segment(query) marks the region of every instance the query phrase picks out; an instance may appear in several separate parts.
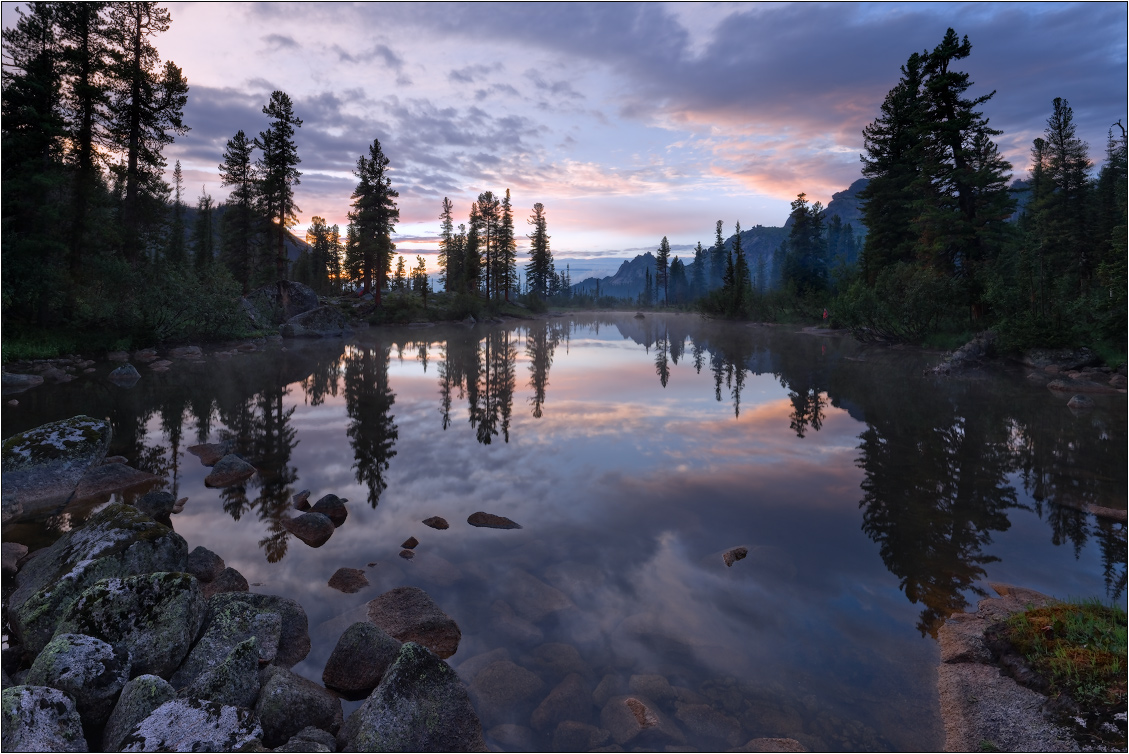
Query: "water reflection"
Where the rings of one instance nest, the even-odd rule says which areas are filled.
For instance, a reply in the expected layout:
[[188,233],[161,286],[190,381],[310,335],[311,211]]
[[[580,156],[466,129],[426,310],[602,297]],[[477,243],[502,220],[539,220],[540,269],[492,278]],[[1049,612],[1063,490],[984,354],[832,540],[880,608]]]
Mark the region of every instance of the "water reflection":
[[359,346],[347,348],[344,360],[344,396],[350,421],[347,432],[354,454],[354,468],[357,481],[366,487],[368,504],[375,508],[387,486],[386,476],[391,460],[396,454],[394,446],[398,437],[398,429],[391,411],[396,398],[389,385],[388,370],[390,353],[387,346]]

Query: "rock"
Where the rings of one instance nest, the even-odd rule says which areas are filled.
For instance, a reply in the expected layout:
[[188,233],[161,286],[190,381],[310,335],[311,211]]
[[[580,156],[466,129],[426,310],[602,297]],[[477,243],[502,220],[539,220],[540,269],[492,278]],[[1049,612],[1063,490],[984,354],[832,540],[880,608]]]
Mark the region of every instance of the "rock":
[[263,741],[266,746],[277,746],[287,741],[303,728],[310,726],[336,733],[341,726],[343,713],[340,699],[330,693],[324,688],[284,668],[271,667],[264,674],[264,682],[255,709],[264,730]]
[[367,700],[348,718],[337,737],[338,749],[344,751],[388,751],[443,752],[486,751],[480,722],[461,682],[448,665],[419,644],[408,642],[402,646],[396,661]]
[[19,401],[15,399],[14,399],[7,401],[7,405],[12,406],[14,407],[19,405]]
[[395,662],[402,644],[377,626],[365,620],[353,624],[343,633],[330,656],[323,673],[323,683],[328,687],[350,694],[362,693],[367,694],[377,686],[388,669]]
[[74,491],[72,501],[90,500],[95,498],[146,486],[152,486],[164,478],[131,467],[126,464],[115,464],[95,466],[87,470]]
[[445,530],[449,528],[449,524],[444,518],[437,516],[433,516],[421,521],[426,525],[434,529],[441,530]]
[[90,518],[83,527],[71,530],[37,556],[27,561],[16,577],[17,588],[9,598],[8,616],[13,633],[26,652],[37,654],[55,632],[57,623],[81,594],[103,578],[119,578],[159,572],[183,572],[187,561],[187,545],[182,537],[126,504],[111,504]]
[[545,698],[533,712],[530,718],[530,724],[533,729],[542,732],[555,729],[561,723],[568,720],[584,723],[592,721],[593,713],[592,692],[579,674],[571,673],[564,678]]
[[191,699],[175,699],[163,704],[133,728],[123,740],[121,752],[192,751],[233,751],[262,737],[262,730],[252,711],[218,703]]
[[477,512],[470,515],[467,520],[470,525],[477,527],[500,529],[521,529],[522,527],[508,518],[482,512]]
[[156,371],[159,370],[167,370],[168,367],[172,365],[172,362],[168,360],[158,360],[150,363],[149,368]]
[[507,723],[496,726],[487,731],[485,735],[490,742],[499,746],[508,751],[531,752],[536,750],[536,746],[534,732],[526,726]]
[[41,372],[41,377],[45,380],[52,383],[62,383],[70,381],[72,378],[64,371],[54,367],[50,367]]
[[102,640],[80,634],[59,634],[45,646],[32,665],[27,677],[27,686],[46,686],[64,691],[74,699],[79,713],[86,725],[97,728],[102,726],[109,717],[119,694],[130,677],[130,655],[124,647],[114,647]]
[[226,567],[214,580],[203,585],[201,589],[204,599],[209,600],[218,593],[249,592],[249,584],[245,577],[234,568]]
[[146,362],[151,361],[157,358],[157,354],[154,349],[148,348],[150,349],[140,349],[134,352],[132,356],[134,360]]
[[674,700],[677,695],[670,683],[664,676],[656,674],[640,674],[629,677],[628,686],[632,694],[643,696],[660,703]]
[[126,683],[106,724],[103,734],[103,751],[112,752],[119,751],[122,743],[131,730],[161,705],[175,698],[175,692],[168,682],[155,675],[141,675]]
[[112,351],[107,353],[107,360],[111,361],[120,362],[128,361],[130,355],[125,351]]
[[4,372],[2,374],[2,390],[5,395],[22,392],[36,386],[42,384],[44,380],[42,376],[27,374],[15,374]]
[[340,526],[346,521],[348,515],[348,511],[345,505],[346,501],[332,494],[327,494],[317,501],[310,509],[310,513],[319,513],[325,516],[331,520],[336,528]]
[[163,491],[155,491],[144,494],[134,505],[142,512],[156,520],[162,521],[169,518],[176,506],[176,498],[170,493]]
[[229,453],[215,463],[210,474],[204,479],[206,487],[221,488],[237,484],[251,477],[256,471],[255,467],[248,463],[237,455]]
[[4,542],[0,548],[0,557],[2,557],[2,571],[5,576],[10,576],[16,574],[19,561],[27,555],[28,551],[28,546],[14,542]]
[[179,697],[200,699],[238,707],[250,708],[254,705],[260,691],[259,664],[260,654],[257,637],[252,636],[236,645],[222,662],[206,670],[198,676],[192,684],[181,690]]
[[202,465],[208,467],[212,467],[232,451],[231,443],[225,442],[220,443],[209,443],[194,445],[187,448],[188,452],[200,458]]
[[312,290],[303,284],[291,281],[280,281],[276,283],[271,283],[253,291],[245,298],[251,309],[244,305],[244,309],[260,327],[281,325],[297,315],[316,309],[318,305],[317,296]]
[[649,748],[671,744],[683,744],[687,741],[682,733],[658,708],[654,703],[644,697],[633,695],[612,697],[604,707],[601,713],[601,727],[609,730],[616,744],[623,746],[631,745]]
[[641,312],[637,312],[634,316],[634,319],[644,319],[645,315]]
[[328,582],[328,586],[339,591],[346,593],[354,593],[369,585],[368,580],[363,570],[343,567],[338,569],[331,577]]
[[293,496],[293,504],[296,509],[304,511],[309,510],[310,506],[308,499],[311,493],[309,490],[303,490]]
[[740,547],[733,548],[723,553],[723,560],[727,567],[731,567],[735,562],[745,558],[748,554],[748,549],[742,546]]
[[88,635],[129,651],[134,675],[151,674],[167,679],[186,657],[204,619],[205,605],[197,580],[189,574],[162,572],[121,578],[104,578],[86,590],[73,602],[57,628],[57,633]]
[[468,314],[466,318],[461,321],[461,324],[472,326],[476,324],[476,321],[473,315]]
[[521,663],[544,679],[553,682],[559,680],[572,673],[578,673],[586,677],[591,677],[592,673],[578,651],[573,645],[556,642],[549,642],[539,646],[527,656],[521,658]]
[[209,602],[203,634],[192,648],[185,661],[171,676],[170,681],[174,688],[178,690],[194,685],[204,673],[226,661],[236,646],[252,637],[256,637],[260,663],[271,662],[277,654],[281,633],[281,617],[277,613],[260,612],[252,605],[236,601],[218,601],[220,595]]
[[1059,371],[1068,371],[1098,364],[1101,359],[1092,351],[1085,347],[1074,349],[1033,349],[1024,353],[1021,360],[1025,365],[1036,368],[1045,368],[1052,365],[1059,367]]
[[[232,603],[246,604],[262,614],[278,614],[281,618],[281,632],[278,645],[277,653],[271,663],[285,668],[289,668],[301,661],[309,654],[311,648],[307,615],[301,605],[292,599],[279,596],[245,592],[220,594],[209,600],[209,612],[213,615]],[[210,621],[206,617],[205,630]]]
[[[326,731],[311,726],[307,726],[298,732],[288,743],[312,743],[322,745],[325,751],[330,752],[336,751],[336,737],[332,734]],[[307,751],[310,749],[295,749],[295,751]]]
[[760,753],[775,752],[805,752],[809,751],[799,742],[790,738],[756,738],[750,740],[740,747],[729,749],[728,752],[756,752]]
[[346,325],[345,317],[336,308],[329,306],[323,306],[293,317],[279,327],[279,333],[285,338],[320,337],[329,337],[343,335]]
[[481,670],[495,662],[503,660],[509,661],[513,659],[507,648],[499,647],[493,650],[476,655],[462,662],[458,667],[456,671],[465,684],[469,685]]
[[611,737],[610,731],[591,725],[573,720],[565,720],[559,724],[553,734],[552,742],[553,750],[557,752],[568,752],[591,751],[607,744]]
[[496,600],[491,607],[491,614],[494,629],[504,637],[518,644],[534,644],[542,642],[544,636],[542,630],[532,623],[516,615],[511,606],[503,600]]
[[741,724],[735,718],[718,711],[706,704],[687,704],[677,701],[675,716],[693,735],[722,742],[731,747],[739,745],[742,735]]
[[409,538],[401,544],[401,547],[405,549],[413,549],[418,546],[419,542],[414,536]]
[[40,686],[20,685],[2,690],[2,722],[0,726],[3,752],[84,752],[89,750],[83,734],[82,722],[74,701],[65,693],[57,689]]
[[1109,385],[1097,383],[1082,379],[1076,379],[1071,376],[1066,379],[1057,379],[1047,383],[1046,387],[1050,390],[1057,392],[1066,392],[1100,394],[1109,394],[1118,393],[1117,389]]
[[122,387],[131,387],[139,380],[141,376],[137,369],[131,363],[126,363],[111,371],[107,377],[108,380]]
[[574,607],[572,601],[560,591],[546,584],[535,577],[520,569],[514,569],[510,574],[505,585],[507,601],[513,606],[515,612],[526,620],[536,623],[554,613]]
[[598,707],[603,708],[612,697],[624,694],[628,691],[627,685],[622,677],[612,674],[605,674],[593,693],[593,700]]
[[289,532],[309,546],[316,548],[326,543],[332,535],[335,529],[333,522],[326,516],[320,513],[310,511],[292,519],[282,519],[281,524]]
[[199,545],[188,556],[185,571],[194,576],[201,582],[206,583],[213,581],[226,567],[222,558],[215,553]]
[[415,642],[428,648],[444,659],[455,654],[461,639],[461,632],[454,620],[444,613],[424,591],[415,587],[401,587],[385,593],[367,604],[367,619],[401,642]]
[[57,508],[66,503],[87,471],[101,463],[106,454],[111,438],[110,422],[80,415],[70,419],[52,422],[4,439],[0,469],[3,475],[2,496],[2,519],[4,523],[22,516],[28,516]]
[[203,354],[201,348],[197,346],[182,346],[170,350],[167,355],[172,358],[189,359],[197,359],[202,358]]
[[1113,388],[1120,390],[1126,389],[1128,383],[1127,380],[1126,375],[1115,373],[1109,378],[1109,385]]
[[507,660],[501,660],[490,664],[477,673],[468,690],[475,707],[484,722],[491,726],[523,718],[530,713],[539,700],[545,684],[537,675]]
[[930,370],[933,373],[942,375],[962,371],[974,366],[995,355],[996,349],[996,334],[991,331],[984,331],[976,335],[967,343],[949,355],[942,363]]
[[1068,401],[1067,406],[1072,409],[1080,410],[1091,409],[1094,407],[1094,401],[1085,395],[1078,394],[1075,395]]

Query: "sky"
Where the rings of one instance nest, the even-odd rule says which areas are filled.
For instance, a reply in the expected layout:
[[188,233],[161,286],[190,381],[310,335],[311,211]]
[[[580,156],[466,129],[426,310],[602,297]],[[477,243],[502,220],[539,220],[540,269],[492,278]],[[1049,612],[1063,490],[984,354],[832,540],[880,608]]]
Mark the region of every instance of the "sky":
[[[523,241],[533,203],[544,203],[556,258],[606,258],[609,265],[656,247],[666,235],[676,253],[712,241],[714,223],[782,225],[797,192],[825,202],[861,175],[862,128],[872,120],[909,54],[936,47],[949,26],[969,37],[974,50],[960,66],[971,74],[973,95],[998,92],[983,108],[1018,176],[1025,172],[1031,141],[1043,131],[1054,97],[1067,98],[1094,160],[1100,162],[1109,126],[1126,115],[1126,7],[1124,3],[871,4],[683,3],[632,4],[169,3],[173,26],[154,41],[163,58],[181,65],[191,87],[184,121],[193,129],[165,151],[170,165],[181,160],[190,202],[204,189],[218,199],[227,197],[217,171],[226,141],[242,128],[250,137],[268,126],[262,109],[275,88],[288,93],[303,124],[295,136],[303,174],[296,192],[302,234],[312,215],[345,226],[357,159],[379,138],[399,200],[398,249],[404,253],[435,252],[441,200],[449,196],[462,223],[479,192],[512,190],[518,236]],[[4,26],[14,23],[14,4],[4,3]]]

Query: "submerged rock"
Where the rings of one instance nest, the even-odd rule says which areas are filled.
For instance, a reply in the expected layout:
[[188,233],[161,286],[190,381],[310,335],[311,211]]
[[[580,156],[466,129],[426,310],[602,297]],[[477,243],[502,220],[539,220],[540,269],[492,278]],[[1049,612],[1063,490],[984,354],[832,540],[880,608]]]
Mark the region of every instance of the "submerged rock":
[[396,661],[367,700],[348,718],[337,737],[338,748],[343,751],[375,752],[380,751],[453,752],[486,751],[481,725],[462,684],[448,665],[423,647],[409,641],[401,648]]
[[206,487],[219,488],[227,487],[246,480],[256,473],[255,467],[236,455],[230,453],[222,458],[212,467],[212,472],[204,479]]
[[495,725],[523,718],[531,712],[539,700],[545,684],[537,675],[508,660],[499,660],[488,665],[476,673],[468,688],[469,695],[486,725]]
[[402,587],[392,590],[367,603],[367,619],[401,642],[416,642],[431,650],[444,659],[455,654],[461,639],[461,632],[454,620],[444,613],[424,591],[415,587]]
[[107,452],[112,435],[109,421],[80,415],[66,420],[52,422],[4,439],[0,467],[4,477],[1,493],[3,522],[60,507],[69,499],[87,471],[101,463]]
[[262,737],[262,729],[255,718],[253,711],[219,703],[192,699],[176,699],[163,704],[133,728],[122,742],[122,752],[186,751],[233,751]]
[[449,524],[444,518],[437,516],[433,516],[421,521],[426,525],[437,530],[445,530],[449,528]]
[[2,553],[2,571],[5,576],[13,575],[17,572],[19,563],[28,553],[28,546],[13,542],[4,542],[0,548],[0,553]]
[[558,752],[591,751],[606,745],[611,736],[610,732],[592,725],[572,720],[565,720],[559,724],[553,734],[553,750]]
[[16,577],[17,588],[9,598],[8,616],[13,633],[26,652],[37,654],[55,632],[56,626],[79,596],[102,578],[119,578],[159,572],[183,572],[187,559],[187,545],[182,537],[126,504],[111,504],[89,519],[83,528],[71,530],[37,556],[27,562]]
[[346,593],[354,593],[369,585],[368,579],[363,570],[343,567],[338,569],[331,577],[328,582],[328,586],[339,591]]
[[61,690],[73,698],[86,726],[101,727],[109,717],[119,694],[130,677],[130,653],[124,648],[117,648],[99,639],[79,634],[60,634],[48,643],[32,665],[27,677],[27,684],[33,686],[46,686]]
[[327,542],[336,528],[331,520],[323,514],[311,511],[292,519],[282,519],[281,524],[285,529],[307,545],[316,548],[321,546]]
[[264,681],[255,709],[263,728],[263,743],[268,746],[280,746],[301,730],[310,726],[333,733],[337,732],[341,726],[343,714],[341,700],[317,684],[293,673],[285,668],[273,667],[264,672]]
[[748,549],[742,546],[740,547],[733,548],[725,552],[722,557],[727,567],[731,567],[736,562],[745,558],[748,554]]
[[506,517],[496,515],[483,512],[477,512],[470,515],[467,520],[470,525],[483,528],[506,529],[522,529],[520,525]]
[[22,392],[31,388],[42,384],[44,380],[42,376],[29,374],[17,374],[2,372],[2,390],[4,395]]
[[592,690],[578,673],[571,673],[564,678],[545,698],[533,712],[530,718],[530,725],[534,730],[543,731],[553,730],[561,723],[567,720],[582,722],[591,722],[593,714]]
[[30,685],[19,685],[2,690],[2,749],[6,752],[84,752],[89,750],[83,733],[82,722],[73,699],[59,689]]
[[85,591],[72,604],[57,629],[58,633],[86,634],[129,650],[134,675],[151,674],[166,678],[182,663],[195,639],[204,619],[205,603],[196,579],[189,574],[161,572],[123,578],[112,578],[101,580]]
[[640,695],[612,697],[601,711],[601,727],[609,730],[616,743],[621,746],[642,746],[648,748],[673,744],[684,744],[686,740],[684,734],[658,708],[654,703]]
[[323,681],[326,686],[349,694],[368,693],[378,685],[388,669],[396,661],[402,643],[391,637],[381,628],[367,621],[362,621],[353,624],[343,633],[330,656],[323,673]]
[[405,549],[399,552],[399,557],[410,560],[413,559],[415,555],[414,551]]
[[119,751],[124,740],[131,730],[161,705],[175,698],[175,691],[168,682],[155,675],[141,675],[126,683],[103,731],[103,751],[112,752]]

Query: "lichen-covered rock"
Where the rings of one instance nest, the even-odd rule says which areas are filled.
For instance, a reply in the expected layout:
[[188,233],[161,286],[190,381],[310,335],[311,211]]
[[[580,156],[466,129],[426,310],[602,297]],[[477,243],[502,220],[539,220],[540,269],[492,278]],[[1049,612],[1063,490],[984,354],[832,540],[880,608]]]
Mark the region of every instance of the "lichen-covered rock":
[[209,599],[216,594],[230,592],[249,592],[249,584],[243,575],[233,568],[227,567],[212,581],[202,586],[202,593],[205,599]]
[[175,691],[167,681],[155,675],[140,675],[127,683],[123,689],[103,732],[103,750],[109,752],[119,751],[122,743],[131,730],[161,705],[175,698]]
[[323,673],[323,681],[326,686],[343,692],[349,695],[360,693],[367,694],[378,685],[389,667],[395,662],[400,650],[401,642],[391,637],[382,629],[366,620],[353,624],[343,633],[330,656]]
[[311,506],[310,512],[323,514],[332,521],[335,527],[340,527],[346,520],[348,515],[348,511],[344,500],[333,494],[327,494]]
[[61,634],[48,643],[32,665],[27,677],[27,685],[46,686],[64,691],[74,699],[80,714],[87,725],[99,727],[108,719],[118,695],[130,677],[130,659],[127,649],[114,647],[99,639],[79,634]]
[[157,572],[183,572],[187,558],[187,543],[178,534],[126,504],[111,504],[89,519],[83,527],[69,531],[53,544],[26,563],[16,577],[17,587],[9,599],[8,615],[13,633],[28,654],[37,654],[54,634],[58,623],[81,594],[103,578],[126,577]]
[[167,679],[184,659],[197,635],[204,617],[206,605],[196,578],[186,573],[160,572],[123,578],[112,578],[101,580],[85,591],[72,604],[57,629],[57,633],[85,634],[128,649],[132,661],[133,675],[152,674]]
[[261,737],[262,729],[251,710],[194,699],[176,699],[163,704],[133,728],[123,741],[120,750],[124,752],[193,751],[232,751]]
[[257,648],[260,662],[271,662],[277,653],[281,630],[281,616],[276,613],[260,612],[252,606],[241,602],[233,602],[218,606],[210,600],[203,633],[181,666],[172,675],[169,682],[178,690],[194,685],[203,674],[225,662],[237,645],[252,637],[257,639]]
[[292,519],[282,519],[281,524],[285,529],[307,545],[316,548],[326,543],[335,531],[335,527],[332,521],[323,514],[310,511]]
[[[336,750],[336,739],[335,735],[323,730],[308,725],[292,737],[288,744],[314,744],[324,747],[323,750],[331,752]],[[318,749],[293,749],[296,751],[318,751]],[[283,750],[280,748],[275,751]]]
[[[218,594],[209,601],[209,614],[215,614],[229,604],[242,603],[252,607],[260,614],[272,613],[281,616],[281,631],[276,655],[271,663],[288,669],[302,660],[310,653],[311,645],[306,611],[295,600],[285,597],[247,592]],[[206,617],[205,630],[210,621]]]
[[345,317],[334,307],[323,306],[294,316],[279,327],[279,333],[285,338],[318,337],[330,337],[343,335],[346,325]]
[[223,488],[242,482],[254,475],[256,471],[255,467],[235,454],[228,454],[215,463],[210,474],[205,477],[205,486],[215,488]]
[[309,726],[336,733],[341,726],[343,713],[340,699],[322,687],[286,669],[275,666],[267,669],[263,674],[264,680],[255,709],[263,728],[263,742],[268,746],[278,746],[286,742],[299,731]]
[[398,587],[367,603],[368,620],[401,642],[415,642],[428,648],[444,659],[455,654],[461,639],[461,631],[453,619],[442,611],[425,591],[415,587]]
[[403,644],[396,661],[370,696],[346,721],[337,737],[338,748],[343,751],[375,752],[380,751],[451,752],[486,751],[481,725],[459,678],[449,666],[425,648],[413,642]]
[[68,695],[57,689],[40,686],[20,685],[2,690],[2,720],[0,737],[3,752],[84,752],[89,750],[83,734],[82,722],[74,702]]
[[91,468],[101,463],[107,452],[111,438],[110,421],[81,415],[64,420],[49,423],[12,436],[3,441],[0,466],[3,476],[1,495],[3,523],[61,506],[69,499],[85,473]]
[[188,556],[185,571],[194,576],[201,582],[207,583],[216,579],[226,566],[224,560],[217,554],[199,545]]
[[202,699],[228,705],[249,708],[253,706],[260,690],[258,639],[252,636],[236,645],[221,663],[206,670],[198,676],[194,682],[179,693],[181,697]]

